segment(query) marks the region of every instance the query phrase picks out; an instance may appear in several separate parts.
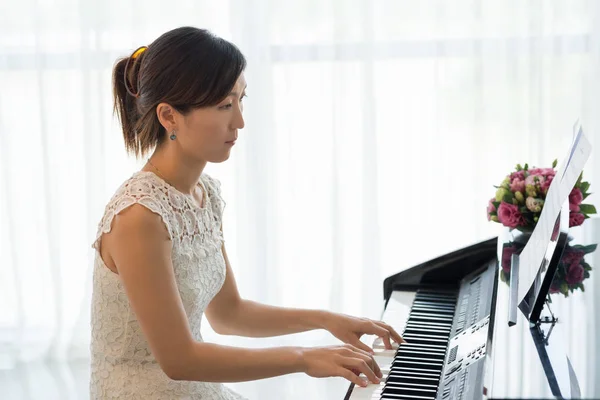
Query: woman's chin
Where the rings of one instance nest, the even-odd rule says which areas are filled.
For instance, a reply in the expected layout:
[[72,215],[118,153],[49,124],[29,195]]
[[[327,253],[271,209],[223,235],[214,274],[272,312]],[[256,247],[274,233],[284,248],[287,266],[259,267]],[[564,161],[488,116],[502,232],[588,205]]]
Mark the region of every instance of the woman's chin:
[[224,153],[219,155],[216,155],[209,160],[209,162],[214,163],[221,163],[228,160],[229,159],[231,154],[230,150],[228,150]]

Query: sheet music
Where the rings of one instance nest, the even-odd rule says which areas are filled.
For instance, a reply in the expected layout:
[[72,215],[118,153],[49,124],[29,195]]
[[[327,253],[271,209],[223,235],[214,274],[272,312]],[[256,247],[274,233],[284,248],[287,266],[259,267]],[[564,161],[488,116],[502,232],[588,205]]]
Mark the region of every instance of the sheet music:
[[530,238],[519,257],[520,267],[519,271],[518,294],[519,304],[523,301],[535,280],[541,266],[559,213],[563,204],[567,199],[591,153],[591,145],[583,133],[581,127],[576,124],[577,133],[563,162],[560,169],[556,174],[549,188],[540,217]]

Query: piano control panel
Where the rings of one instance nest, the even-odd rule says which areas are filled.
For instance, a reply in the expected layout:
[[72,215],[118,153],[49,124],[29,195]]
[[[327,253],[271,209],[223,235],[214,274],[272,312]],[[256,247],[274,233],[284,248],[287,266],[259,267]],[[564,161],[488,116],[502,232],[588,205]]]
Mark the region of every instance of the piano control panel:
[[491,264],[482,272],[467,277],[462,281],[457,304],[457,312],[451,337],[448,344],[444,368],[436,400],[481,398],[483,390],[484,360],[487,353],[487,346],[490,330],[491,297],[489,294],[493,292],[495,265]]

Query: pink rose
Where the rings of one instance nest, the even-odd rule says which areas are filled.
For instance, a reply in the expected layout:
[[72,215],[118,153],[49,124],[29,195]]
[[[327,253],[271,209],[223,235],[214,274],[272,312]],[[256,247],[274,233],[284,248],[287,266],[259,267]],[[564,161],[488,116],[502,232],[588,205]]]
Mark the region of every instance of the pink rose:
[[522,171],[517,171],[510,174],[510,180],[511,182],[515,180],[516,179],[523,181],[525,180],[525,171],[521,170]]
[[511,182],[515,180],[516,179],[520,180],[524,180],[525,178],[524,172],[522,169],[521,171],[517,171],[510,174],[510,180]]
[[532,168],[528,170],[528,173],[531,175],[541,175],[541,172],[542,170],[543,169],[535,167],[537,168]]
[[571,285],[579,283],[583,281],[584,277],[584,269],[581,265],[577,264],[572,264],[574,265],[571,265],[565,278],[566,282]]
[[525,221],[517,206],[512,204],[507,203],[502,201],[498,208],[498,212],[497,213],[499,221],[504,225],[511,228],[515,228],[521,225],[525,225]]
[[580,225],[584,222],[585,218],[583,214],[576,212],[570,212],[569,221],[569,227],[579,226]]
[[512,255],[514,254],[518,254],[520,253],[520,249],[519,249],[515,246],[508,246],[503,248],[501,265],[504,272],[509,273],[511,269],[511,263]]
[[536,175],[530,174],[525,180],[525,184],[528,185],[536,185],[536,179],[538,184],[541,186],[544,182],[545,180],[544,176],[540,175]]
[[555,172],[553,168],[533,168],[528,170],[529,174],[532,175],[541,175],[545,177],[548,176],[553,175],[551,176],[555,175]]
[[580,189],[578,188],[573,188],[569,196],[569,201],[571,204],[578,205],[582,203],[583,199],[583,195]]
[[585,253],[583,251],[574,249],[569,247],[567,247],[562,257],[561,258],[561,263],[562,263],[570,265],[576,264],[574,265],[579,265],[584,256]]
[[491,213],[496,211],[496,207],[493,205],[493,201],[495,201],[495,198],[493,198],[489,200],[489,201],[487,209],[487,217],[489,222],[491,219]]
[[548,175],[543,183],[540,185],[541,189],[544,194],[547,194],[549,188],[552,182],[555,175]]
[[541,174],[545,176],[546,177],[551,176],[555,176],[556,173],[554,169],[552,168],[542,168]]
[[517,193],[515,192],[520,191],[521,193],[525,193],[525,187],[526,185],[524,180],[516,179],[511,182],[510,184],[510,189],[513,193]]

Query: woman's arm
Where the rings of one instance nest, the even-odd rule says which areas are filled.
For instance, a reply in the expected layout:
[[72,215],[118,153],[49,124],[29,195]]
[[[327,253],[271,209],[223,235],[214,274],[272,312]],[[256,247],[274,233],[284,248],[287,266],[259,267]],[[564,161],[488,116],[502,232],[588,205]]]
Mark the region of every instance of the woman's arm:
[[213,329],[220,334],[253,337],[264,337],[284,335],[318,329],[326,329],[345,343],[349,343],[367,352],[373,351],[359,339],[363,335],[377,335],[382,338],[387,349],[392,349],[391,339],[399,343],[404,341],[392,327],[379,321],[375,321],[343,315],[321,310],[313,310],[277,307],[242,299],[238,291],[233,272],[228,259],[224,245],[222,250],[226,265],[226,280],[221,290],[208,306],[205,313]]
[[140,205],[135,204],[115,217],[111,232],[103,235],[101,243],[101,252],[108,261],[116,267],[129,301],[154,356],[164,372],[172,379],[182,380],[222,382],[245,381],[271,377],[296,372],[305,372],[313,376],[343,376],[359,385],[362,380],[351,371],[356,369],[366,374],[371,380],[376,381],[377,366],[363,351],[350,347],[305,349],[296,347],[288,347],[265,349],[243,349],[198,342],[193,339],[175,280],[171,259],[171,242],[167,231],[159,216]]
[[248,300],[242,299],[238,291],[234,274],[227,256],[225,247],[223,244],[222,251],[226,266],[226,279],[222,288],[206,309],[205,314],[214,330],[219,334],[252,337],[269,337],[302,332],[315,329],[323,328],[323,323],[327,316],[327,311],[284,308],[267,305]]

